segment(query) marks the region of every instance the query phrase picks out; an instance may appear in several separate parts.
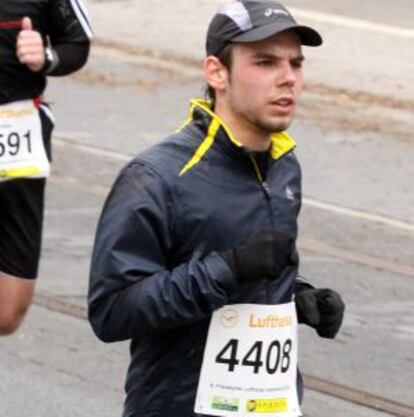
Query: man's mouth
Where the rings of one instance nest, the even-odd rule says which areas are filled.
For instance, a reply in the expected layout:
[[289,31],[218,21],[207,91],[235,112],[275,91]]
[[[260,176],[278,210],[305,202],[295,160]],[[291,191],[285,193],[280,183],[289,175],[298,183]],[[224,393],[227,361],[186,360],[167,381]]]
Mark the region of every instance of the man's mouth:
[[295,105],[295,100],[291,97],[281,97],[279,98],[271,101],[271,106],[277,109],[278,112],[285,113],[290,113],[293,109]]

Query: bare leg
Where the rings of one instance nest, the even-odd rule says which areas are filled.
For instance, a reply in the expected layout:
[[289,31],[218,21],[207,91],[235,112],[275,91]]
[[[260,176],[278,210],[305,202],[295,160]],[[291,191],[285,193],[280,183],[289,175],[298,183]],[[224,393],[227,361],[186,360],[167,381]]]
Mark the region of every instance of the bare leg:
[[0,336],[11,334],[19,327],[31,303],[33,296],[35,284],[35,280],[31,279],[24,279],[7,274],[0,271]]

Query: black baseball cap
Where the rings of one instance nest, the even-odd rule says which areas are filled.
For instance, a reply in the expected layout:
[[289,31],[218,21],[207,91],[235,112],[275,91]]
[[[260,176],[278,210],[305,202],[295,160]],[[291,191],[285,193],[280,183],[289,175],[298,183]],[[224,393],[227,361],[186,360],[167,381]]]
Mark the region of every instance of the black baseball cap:
[[299,25],[285,7],[279,3],[271,0],[236,0],[220,8],[211,21],[207,32],[206,49],[207,55],[217,55],[227,44],[235,42],[252,42],[266,39],[286,30],[292,30],[298,34],[303,45],[310,46],[320,46],[322,43],[322,38],[318,32],[312,28],[307,26]]

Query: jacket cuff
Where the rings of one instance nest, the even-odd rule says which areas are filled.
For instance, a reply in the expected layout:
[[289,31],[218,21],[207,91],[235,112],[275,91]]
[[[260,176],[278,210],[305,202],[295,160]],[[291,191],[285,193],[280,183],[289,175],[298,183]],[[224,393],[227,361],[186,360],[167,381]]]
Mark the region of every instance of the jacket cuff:
[[231,294],[238,289],[239,284],[232,270],[226,261],[216,252],[213,252],[204,258],[205,265],[209,275],[216,285],[221,286],[227,294]]
[[313,289],[314,287],[308,279],[302,276],[298,275],[297,275],[295,279],[295,282],[294,293],[297,294],[307,289]]

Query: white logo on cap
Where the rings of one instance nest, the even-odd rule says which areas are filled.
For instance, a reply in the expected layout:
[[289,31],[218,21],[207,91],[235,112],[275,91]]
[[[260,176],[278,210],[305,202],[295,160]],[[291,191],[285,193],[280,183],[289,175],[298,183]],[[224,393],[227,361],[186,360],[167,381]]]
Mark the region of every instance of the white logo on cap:
[[218,14],[222,14],[227,16],[234,21],[239,28],[244,31],[251,29],[253,26],[249,14],[244,5],[240,2],[233,2],[222,7],[218,12]]
[[276,14],[280,14],[284,15],[289,16],[289,15],[286,11],[277,9],[267,8],[269,9],[266,9],[264,14],[265,14],[266,17],[269,17]]

